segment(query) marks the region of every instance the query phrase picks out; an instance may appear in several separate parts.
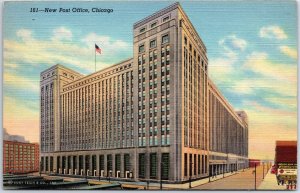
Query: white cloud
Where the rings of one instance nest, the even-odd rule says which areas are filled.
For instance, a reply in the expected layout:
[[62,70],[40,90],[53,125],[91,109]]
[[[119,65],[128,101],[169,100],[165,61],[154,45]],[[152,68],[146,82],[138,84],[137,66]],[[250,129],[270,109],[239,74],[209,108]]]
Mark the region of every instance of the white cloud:
[[233,57],[215,58],[211,59],[209,63],[209,69],[208,71],[211,78],[215,80],[223,80],[229,77],[231,73],[233,73],[234,70],[233,65],[236,61],[237,60],[235,56]]
[[4,83],[5,85],[11,87],[11,88],[15,88],[29,90],[34,92],[38,92],[39,90],[39,80],[38,80],[31,78],[27,78],[23,76],[13,74],[13,73],[8,72],[4,72],[4,79],[3,77]]
[[30,41],[32,38],[32,31],[25,29],[21,29],[17,31],[16,35],[22,39],[24,41]]
[[282,53],[294,59],[297,59],[297,50],[294,49],[288,46],[280,46],[279,48],[281,52]]
[[[17,32],[17,35],[25,41],[4,40],[4,66],[19,65],[25,64],[31,66],[35,66],[43,64],[47,64],[49,67],[58,63],[76,69],[74,70],[83,69],[86,71],[94,71],[94,46],[95,40],[101,46],[103,53],[102,55],[97,57],[97,70],[107,67],[120,61],[127,58],[117,58],[132,50],[130,45],[126,42],[122,40],[114,39],[108,36],[101,36],[94,33],[89,34],[81,40],[66,44],[63,40],[70,39],[72,36],[72,32],[64,27],[62,27],[55,30],[53,37],[46,40],[39,40],[31,36],[32,32],[29,30],[22,29]],[[58,34],[62,34],[59,37]]]
[[277,63],[270,60],[267,53],[263,52],[253,52],[248,56],[246,61],[244,65],[245,70],[249,70],[262,75],[266,77],[267,78],[271,78],[274,80],[283,80],[287,81],[291,83],[296,83],[297,79],[297,67],[296,65],[281,63]]
[[116,51],[119,49],[128,49],[132,46],[126,42],[122,40],[115,40],[108,36],[104,36],[98,35],[95,33],[91,33],[82,39],[82,40],[85,44],[94,47],[95,42],[101,49],[102,47],[103,54],[108,54],[112,51]]
[[284,40],[282,39],[287,39],[288,37],[284,30],[278,26],[274,25],[272,26],[266,26],[261,28],[259,32],[259,36],[263,38],[273,39]]
[[[297,87],[297,66],[292,64],[288,64],[276,62],[270,60],[268,54],[261,52],[252,52],[246,59],[240,70],[239,69],[240,74],[235,74],[238,72],[233,69],[232,72],[223,77],[221,81],[225,84],[227,90],[233,93],[240,94],[257,95],[257,93],[261,91],[269,93],[273,93],[281,96],[292,97],[296,97]],[[276,98],[269,101],[275,104],[276,102]],[[254,71],[255,75],[247,76],[247,74],[253,73]],[[216,73],[216,79],[220,79]],[[283,100],[277,99],[281,101]],[[289,106],[292,104],[288,104]]]
[[246,46],[247,46],[247,42],[243,39],[236,37],[236,35],[229,35],[222,39],[218,42],[220,46],[224,49],[225,52],[223,53],[224,57],[214,58],[210,59],[209,66],[209,73],[211,78],[218,82],[219,81],[224,81],[224,79],[228,79],[234,72],[234,65],[238,60],[238,56],[241,51],[245,50]]
[[51,39],[56,40],[72,40],[72,36],[73,36],[71,31],[68,29],[64,27],[60,27],[53,30],[53,38]]
[[247,45],[247,41],[243,39],[239,38],[235,35],[230,35],[222,39],[218,42],[221,47],[223,47],[226,52],[227,56],[231,57],[237,54],[237,52],[239,52],[244,51]]

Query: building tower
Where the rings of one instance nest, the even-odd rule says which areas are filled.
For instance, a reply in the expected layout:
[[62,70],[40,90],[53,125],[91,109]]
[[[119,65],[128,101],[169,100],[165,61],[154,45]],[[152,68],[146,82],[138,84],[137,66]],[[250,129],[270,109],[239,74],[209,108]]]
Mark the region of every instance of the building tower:
[[73,81],[83,76],[76,72],[61,65],[56,65],[42,72],[40,76],[40,104],[41,108],[40,131],[41,152],[49,152],[60,151],[60,116],[61,118],[60,109],[60,95],[62,88],[65,84]]

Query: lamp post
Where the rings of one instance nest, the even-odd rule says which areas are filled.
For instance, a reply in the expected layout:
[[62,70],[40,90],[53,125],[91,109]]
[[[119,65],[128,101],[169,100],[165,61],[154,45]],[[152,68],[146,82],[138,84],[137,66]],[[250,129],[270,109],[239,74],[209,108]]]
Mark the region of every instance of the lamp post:
[[109,181],[110,183],[111,175],[112,171],[110,169],[109,171]]
[[100,182],[100,177],[101,173],[100,166],[99,168],[98,175],[99,180]]

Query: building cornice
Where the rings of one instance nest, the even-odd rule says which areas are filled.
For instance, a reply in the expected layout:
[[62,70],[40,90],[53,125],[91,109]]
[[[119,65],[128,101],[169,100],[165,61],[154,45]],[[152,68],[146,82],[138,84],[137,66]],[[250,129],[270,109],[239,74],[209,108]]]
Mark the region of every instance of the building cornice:
[[133,24],[135,25],[133,25],[134,29],[135,29],[142,26],[147,23],[167,13],[178,8],[180,6],[179,2],[177,2],[173,4],[159,11],[158,11],[151,15]]

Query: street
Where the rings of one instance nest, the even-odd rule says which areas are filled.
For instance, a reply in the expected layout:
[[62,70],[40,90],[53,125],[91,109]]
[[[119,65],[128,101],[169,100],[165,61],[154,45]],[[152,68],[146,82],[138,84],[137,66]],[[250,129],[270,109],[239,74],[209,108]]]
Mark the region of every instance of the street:
[[[255,188],[255,179],[254,168],[249,168],[251,169],[246,169],[244,172],[240,171],[236,174],[223,178],[221,178],[215,181],[198,186],[197,186],[192,189],[207,190],[227,190],[231,189],[238,190],[254,190]],[[256,180],[256,188],[259,188],[258,187],[262,181],[263,177],[263,166],[258,166],[256,170],[257,171]],[[267,168],[265,165],[264,174],[268,173],[267,172]]]

